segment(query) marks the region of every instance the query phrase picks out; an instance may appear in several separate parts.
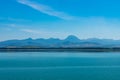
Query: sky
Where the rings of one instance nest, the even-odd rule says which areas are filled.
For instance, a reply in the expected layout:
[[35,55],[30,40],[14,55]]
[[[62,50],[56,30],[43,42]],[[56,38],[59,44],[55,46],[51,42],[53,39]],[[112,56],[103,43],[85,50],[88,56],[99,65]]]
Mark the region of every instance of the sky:
[[81,39],[93,38],[116,39],[120,39],[120,0],[0,0],[0,41],[8,40],[13,39],[23,39],[28,38],[30,37],[34,39],[39,38],[49,38],[51,37],[63,39],[67,37],[69,35],[74,35],[80,38]]

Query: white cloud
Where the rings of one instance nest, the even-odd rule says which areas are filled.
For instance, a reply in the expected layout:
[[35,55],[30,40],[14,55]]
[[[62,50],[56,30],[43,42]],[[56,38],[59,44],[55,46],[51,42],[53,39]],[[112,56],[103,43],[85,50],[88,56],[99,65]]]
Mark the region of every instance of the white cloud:
[[38,3],[30,1],[31,0],[16,0],[20,3],[23,4],[32,8],[39,11],[40,12],[41,12],[48,15],[57,17],[61,19],[68,20],[70,20],[74,18],[74,17],[67,14],[63,12],[57,11],[50,7],[49,6]]
[[16,18],[8,17],[0,17],[0,21],[9,22],[30,22],[31,20],[20,19]]
[[29,29],[21,29],[21,31],[34,34],[41,34],[41,31]]

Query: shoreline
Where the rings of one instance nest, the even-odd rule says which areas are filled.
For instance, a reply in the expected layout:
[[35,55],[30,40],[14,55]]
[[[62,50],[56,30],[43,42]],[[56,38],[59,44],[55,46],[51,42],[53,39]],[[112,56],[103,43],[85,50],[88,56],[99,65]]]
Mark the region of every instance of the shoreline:
[[0,48],[0,52],[120,52],[120,48]]

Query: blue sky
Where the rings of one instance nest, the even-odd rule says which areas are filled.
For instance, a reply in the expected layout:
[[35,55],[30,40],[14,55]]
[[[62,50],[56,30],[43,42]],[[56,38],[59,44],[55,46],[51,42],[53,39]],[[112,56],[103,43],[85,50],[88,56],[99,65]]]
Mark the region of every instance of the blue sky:
[[67,36],[72,34],[77,36],[81,39],[92,38],[97,38],[116,39],[120,39],[120,10],[120,1],[118,0],[0,0],[0,41],[12,39],[23,39],[28,38],[30,37],[34,39],[37,38],[48,38],[52,37],[64,39]]

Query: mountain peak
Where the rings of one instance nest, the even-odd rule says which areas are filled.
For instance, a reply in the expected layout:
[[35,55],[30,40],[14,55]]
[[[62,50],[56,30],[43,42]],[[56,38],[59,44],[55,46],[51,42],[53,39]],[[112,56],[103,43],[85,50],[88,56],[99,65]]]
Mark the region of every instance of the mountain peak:
[[65,40],[66,41],[75,42],[79,42],[81,40],[79,38],[73,35],[69,35]]
[[34,39],[31,38],[28,38],[24,40],[29,40],[29,41]]

